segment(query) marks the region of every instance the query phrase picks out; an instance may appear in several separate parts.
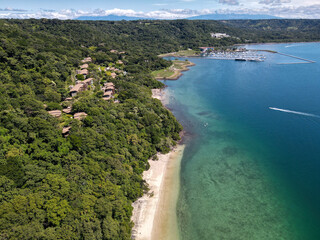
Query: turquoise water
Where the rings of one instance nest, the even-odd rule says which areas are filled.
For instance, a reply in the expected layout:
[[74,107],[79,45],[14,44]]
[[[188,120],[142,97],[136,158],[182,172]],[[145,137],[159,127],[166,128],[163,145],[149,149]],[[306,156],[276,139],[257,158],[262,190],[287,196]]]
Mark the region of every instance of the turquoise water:
[[[320,117],[320,77],[320,43],[293,44],[280,44],[250,45],[248,48],[273,50],[317,61],[312,64],[281,64],[285,63],[300,63],[304,61],[275,54],[267,54],[267,60],[261,63],[195,58],[190,60],[197,64],[177,81],[164,82],[169,86],[166,90],[170,97],[169,107],[187,130],[185,141],[187,145],[182,161],[181,172],[181,186],[177,209],[180,240],[215,239],[320,239]],[[309,116],[272,110],[268,107],[286,109],[315,115]]]

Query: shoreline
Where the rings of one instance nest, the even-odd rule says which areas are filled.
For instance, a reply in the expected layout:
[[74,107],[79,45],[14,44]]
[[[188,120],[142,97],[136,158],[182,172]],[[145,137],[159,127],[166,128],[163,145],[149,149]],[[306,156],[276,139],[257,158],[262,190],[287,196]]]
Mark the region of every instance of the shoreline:
[[[180,179],[179,175],[180,171],[180,164],[185,147],[185,145],[178,143],[168,154],[158,154],[158,160],[149,160],[150,168],[143,173],[143,179],[147,182],[149,189],[148,193],[146,193],[140,198],[132,204],[133,208],[133,213],[131,219],[134,223],[131,238],[137,240],[154,240],[179,239],[179,235],[177,223],[176,208],[176,204],[178,199]],[[165,96],[162,89],[152,89],[152,97],[160,100],[165,105],[168,100]]]
[[[196,65],[196,64],[189,61],[188,60],[188,64],[184,64],[182,69],[175,69],[174,74],[168,77],[155,77],[155,79],[160,80],[178,80],[183,74],[182,72],[188,71],[191,69],[189,68]],[[156,98],[158,97],[153,97]]]
[[238,46],[251,45],[265,45],[280,44],[286,44],[301,43],[320,43],[319,39],[318,41],[310,41],[298,42],[292,41],[294,42],[273,42],[257,43],[244,43],[234,44],[234,46]]

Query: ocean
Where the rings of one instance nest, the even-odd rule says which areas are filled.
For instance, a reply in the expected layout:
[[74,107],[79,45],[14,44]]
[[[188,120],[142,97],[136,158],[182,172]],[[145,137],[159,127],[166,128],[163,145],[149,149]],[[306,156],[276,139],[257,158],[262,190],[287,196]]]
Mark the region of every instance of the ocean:
[[169,87],[165,90],[170,99],[168,107],[182,124],[187,133],[184,139],[186,146],[181,165],[179,198],[177,204],[177,212],[180,240],[233,239],[320,239],[320,56],[320,43],[291,43],[289,44],[272,44],[248,45],[247,48],[272,50],[316,61],[316,63],[307,63],[302,60],[272,53],[263,53],[266,57],[265,62],[241,62],[229,60],[217,60],[205,58],[189,58],[196,64],[177,81],[163,81]]

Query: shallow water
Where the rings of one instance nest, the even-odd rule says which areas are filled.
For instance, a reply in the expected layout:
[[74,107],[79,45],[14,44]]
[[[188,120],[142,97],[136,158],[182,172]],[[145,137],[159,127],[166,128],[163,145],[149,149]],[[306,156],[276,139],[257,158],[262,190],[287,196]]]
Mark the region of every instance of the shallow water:
[[[311,116],[320,114],[320,43],[280,44],[250,45],[249,48],[273,50],[317,61],[311,64],[278,64],[282,63],[294,63],[303,61],[268,52],[266,62],[242,62],[197,58],[189,59],[197,65],[177,81],[166,81],[170,102],[169,106],[188,132],[186,140],[187,147],[182,160],[180,193],[177,208],[178,221],[181,239],[320,239],[320,176],[320,119]],[[303,115],[269,109],[269,107],[309,114]]]

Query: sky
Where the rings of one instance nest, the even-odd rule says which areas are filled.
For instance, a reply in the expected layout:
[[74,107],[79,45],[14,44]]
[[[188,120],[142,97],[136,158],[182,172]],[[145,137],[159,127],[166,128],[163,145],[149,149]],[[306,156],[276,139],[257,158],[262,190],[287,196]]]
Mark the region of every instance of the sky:
[[320,18],[320,0],[110,0],[16,0],[0,0],[0,18],[48,18],[71,19],[81,16],[103,16],[111,14],[138,17],[165,19],[173,19],[190,17],[199,15],[219,13],[256,14],[264,14],[287,18]]

